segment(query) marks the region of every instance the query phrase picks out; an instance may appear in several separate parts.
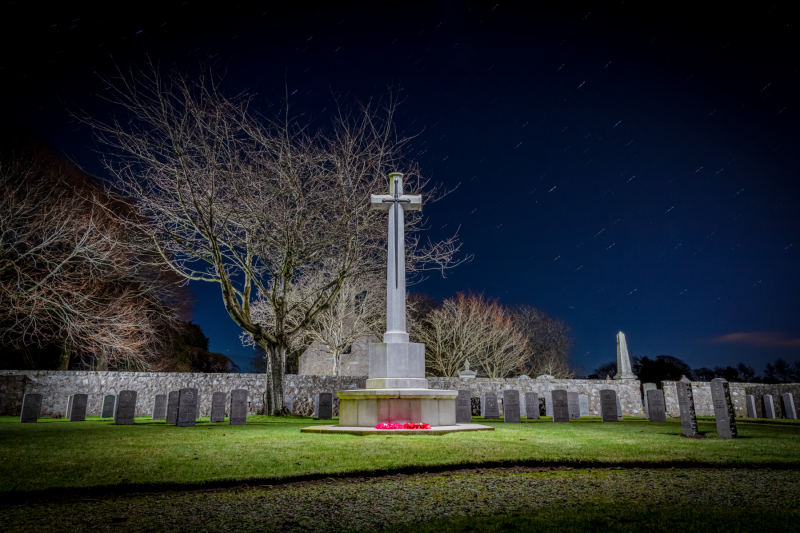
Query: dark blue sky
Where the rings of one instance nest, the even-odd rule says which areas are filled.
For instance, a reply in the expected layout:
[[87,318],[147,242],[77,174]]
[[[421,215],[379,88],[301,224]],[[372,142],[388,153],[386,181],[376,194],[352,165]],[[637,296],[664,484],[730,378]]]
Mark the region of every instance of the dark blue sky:
[[[458,189],[439,203],[426,205],[433,239],[459,230],[465,250],[476,257],[443,279],[434,276],[415,288],[440,299],[469,288],[508,304],[529,303],[571,323],[575,335],[574,361],[586,371],[615,357],[615,332],[625,331],[633,356],[675,355],[695,367],[749,362],[759,371],[777,357],[800,360],[800,242],[798,165],[797,96],[800,92],[797,19],[787,3],[754,4],[737,12],[725,5],[645,5],[628,2],[525,9],[515,4],[479,3],[393,4],[392,11],[305,7],[281,11],[245,3],[214,6],[191,2],[138,3],[126,12],[66,2],[45,10],[38,4],[3,4],[4,57],[0,66],[3,117],[32,130],[93,173],[101,174],[89,132],[70,121],[64,104],[84,107],[99,115],[110,112],[96,96],[104,89],[91,70],[108,68],[103,54],[109,52],[121,63],[138,60],[145,51],[169,66],[195,63],[211,53],[228,69],[223,84],[231,95],[248,89],[266,114],[279,107],[287,85],[293,110],[322,128],[335,97],[347,101],[383,98],[391,84],[406,97],[397,121],[400,131],[419,134],[407,151],[433,181]],[[194,316],[210,338],[212,350],[230,354],[245,368],[251,352],[238,343],[238,330],[222,308],[218,286],[192,286],[196,296]]]

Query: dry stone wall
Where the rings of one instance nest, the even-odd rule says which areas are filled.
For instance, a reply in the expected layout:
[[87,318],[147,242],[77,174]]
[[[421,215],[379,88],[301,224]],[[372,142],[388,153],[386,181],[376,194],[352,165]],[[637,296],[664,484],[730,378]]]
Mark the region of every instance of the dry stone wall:
[[[695,405],[696,416],[714,416],[713,402],[711,396],[711,382],[691,382]],[[747,418],[746,399],[746,388],[747,384],[730,382],[730,386],[731,398],[735,412],[736,418]],[[666,407],[666,412],[669,417],[680,418],[680,411],[678,403],[677,386],[675,381],[663,381],[662,386],[664,394]]]

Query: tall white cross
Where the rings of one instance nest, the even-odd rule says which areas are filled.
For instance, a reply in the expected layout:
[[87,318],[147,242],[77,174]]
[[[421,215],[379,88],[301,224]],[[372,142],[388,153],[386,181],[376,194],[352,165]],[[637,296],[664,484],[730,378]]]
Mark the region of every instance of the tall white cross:
[[384,343],[397,342],[409,342],[409,337],[406,328],[405,254],[404,243],[404,211],[421,211],[422,197],[419,195],[402,195],[402,173],[390,173],[389,178],[389,195],[371,195],[371,209],[388,210],[389,214],[388,242],[387,289],[387,329],[383,339]]

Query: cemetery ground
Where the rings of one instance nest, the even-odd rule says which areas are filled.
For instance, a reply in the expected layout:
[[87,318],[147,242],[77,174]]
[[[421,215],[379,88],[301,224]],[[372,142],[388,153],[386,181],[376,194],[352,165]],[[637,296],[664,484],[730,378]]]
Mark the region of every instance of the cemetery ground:
[[307,418],[250,416],[246,426],[212,424],[203,419],[193,428],[181,428],[139,417],[134,426],[117,426],[107,419],[89,418],[84,423],[44,418],[34,424],[20,424],[17,418],[0,417],[0,531],[126,530],[251,530],[314,531],[384,529],[395,531],[519,531],[537,529],[568,531],[655,529],[661,530],[797,530],[800,508],[800,422],[781,420],[738,420],[739,440],[717,439],[713,418],[698,418],[701,439],[680,437],[680,422],[651,423],[639,418],[606,424],[594,417],[557,425],[545,419],[514,424],[474,417],[473,421],[494,426],[496,431],[430,436],[359,436],[300,434],[300,427],[331,423]]

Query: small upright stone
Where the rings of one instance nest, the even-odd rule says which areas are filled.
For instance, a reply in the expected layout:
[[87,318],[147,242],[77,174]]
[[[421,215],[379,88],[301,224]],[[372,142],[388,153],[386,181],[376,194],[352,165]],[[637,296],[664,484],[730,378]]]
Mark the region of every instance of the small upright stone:
[[194,419],[195,421],[200,418],[201,398],[201,394],[198,389],[197,391],[196,400],[196,406],[195,410]]
[[198,390],[195,388],[182,388],[179,392],[179,398],[177,424],[178,427],[194,427],[196,422],[197,409],[197,405],[199,398]]
[[642,387],[644,397],[644,401],[645,413],[647,419],[650,419],[647,398],[647,391],[657,389],[656,384],[652,383],[645,383]]
[[472,420],[471,419],[472,414],[471,407],[471,392],[468,390],[459,390],[456,402],[456,424],[463,423],[469,424]]
[[68,401],[66,409],[64,416],[64,418],[69,419],[72,409],[73,395],[69,395],[68,397]]
[[321,420],[331,420],[333,416],[332,393],[326,393],[321,393],[315,396],[315,417]]
[[663,391],[658,389],[651,389],[647,391],[647,404],[650,416],[649,418],[651,422],[666,422],[665,401]]
[[609,389],[604,389],[600,391],[601,409],[601,418],[602,422],[615,422],[619,421],[617,406],[618,397],[615,390]]
[[210,418],[210,422],[224,422],[225,415],[225,411],[226,395],[224,392],[214,392],[212,395],[212,404]]
[[711,387],[712,401],[714,408],[714,414],[716,423],[718,438],[729,439],[738,437],[734,408],[731,400],[730,385],[725,379],[716,378],[711,381]]
[[568,408],[569,416],[570,420],[579,420],[581,417],[580,413],[579,396],[578,392],[568,392]]
[[293,396],[289,395],[284,395],[284,403],[287,409],[289,414],[293,414]]
[[134,424],[135,413],[137,397],[137,391],[123,390],[117,395],[114,412],[114,420],[116,425],[129,425]]
[[20,418],[20,423],[33,423],[37,422],[41,411],[42,399],[42,394],[24,394],[22,408]]
[[68,418],[71,421],[85,421],[85,419],[88,401],[88,394],[79,394],[71,395],[70,404],[70,412]]
[[114,411],[115,397],[114,395],[105,395],[103,400],[101,414],[101,418],[113,418]]
[[481,416],[486,419],[499,419],[500,416],[498,403],[496,395],[494,392],[485,392],[481,394]]
[[569,403],[568,394],[566,390],[561,389],[552,390],[553,408],[553,422],[570,422]]
[[620,399],[618,394],[616,397],[616,401],[618,417],[618,421],[622,421],[623,419],[623,411],[622,409]]
[[781,395],[782,403],[782,408],[785,419],[797,419],[796,409],[794,404],[793,397],[792,393],[784,393]]
[[584,394],[580,394],[578,397],[579,401],[579,408],[580,412],[579,413],[581,417],[586,416],[590,416],[588,395]]
[[746,395],[746,400],[747,414],[748,418],[758,418],[756,408],[755,399],[753,395]]
[[155,397],[153,412],[152,416],[152,420],[165,420],[166,416],[167,404],[167,394],[157,394]]
[[530,420],[533,419],[540,419],[540,406],[539,402],[538,393],[534,392],[527,392],[524,394],[525,402],[526,419]]
[[680,380],[676,384],[681,421],[682,433],[687,436],[693,436],[697,435],[697,429],[696,414],[691,383]]
[[773,399],[772,395],[764,395],[762,398],[763,417],[767,419],[776,419],[775,413]]
[[177,424],[180,392],[178,391],[170,391],[168,394],[168,399],[166,417],[165,423],[172,425]]
[[229,413],[229,425],[245,425],[247,416],[248,406],[247,399],[248,393],[248,389],[235,389],[231,391],[231,401]]
[[545,416],[553,416],[553,401],[552,392],[549,392],[545,394]]
[[515,390],[505,390],[503,394],[503,412],[504,422],[509,423],[521,423],[520,405],[519,396],[519,391]]

